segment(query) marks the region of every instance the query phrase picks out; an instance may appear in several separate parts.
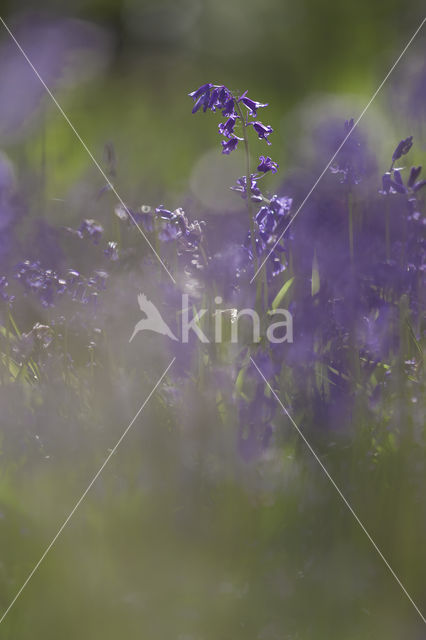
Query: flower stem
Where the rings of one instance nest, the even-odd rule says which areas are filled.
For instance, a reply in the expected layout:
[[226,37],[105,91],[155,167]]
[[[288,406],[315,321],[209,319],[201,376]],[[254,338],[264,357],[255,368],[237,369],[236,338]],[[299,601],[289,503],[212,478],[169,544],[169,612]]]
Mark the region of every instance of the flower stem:
[[[242,123],[242,130],[245,153],[246,167],[246,190],[247,204],[249,216],[249,223],[251,246],[253,257],[254,273],[257,273],[258,269],[258,261],[256,239],[256,234],[251,193],[251,179],[250,156],[249,144],[247,132],[248,125],[245,119],[238,100],[234,96],[234,102]],[[256,284],[256,308],[261,306],[262,281],[259,277]]]
[[247,123],[244,118],[241,108],[236,98],[234,98],[235,105],[241,120],[242,126],[242,131],[244,144],[246,165],[246,188],[247,204],[249,216],[250,230],[251,243],[255,272],[258,270],[258,263],[256,245],[255,228],[253,216],[253,211],[251,195],[251,180],[250,157],[249,145],[247,131]]

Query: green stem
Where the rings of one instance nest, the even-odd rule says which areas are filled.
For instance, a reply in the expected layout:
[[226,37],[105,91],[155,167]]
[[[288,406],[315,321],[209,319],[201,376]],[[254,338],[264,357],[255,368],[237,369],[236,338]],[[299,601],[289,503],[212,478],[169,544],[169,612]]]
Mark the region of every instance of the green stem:
[[257,260],[255,230],[252,207],[251,192],[251,179],[250,158],[249,145],[247,131],[247,124],[245,120],[240,105],[235,97],[235,104],[242,123],[242,129],[245,153],[246,169],[246,192],[250,226],[251,244],[252,244],[253,258],[256,271],[258,267]]

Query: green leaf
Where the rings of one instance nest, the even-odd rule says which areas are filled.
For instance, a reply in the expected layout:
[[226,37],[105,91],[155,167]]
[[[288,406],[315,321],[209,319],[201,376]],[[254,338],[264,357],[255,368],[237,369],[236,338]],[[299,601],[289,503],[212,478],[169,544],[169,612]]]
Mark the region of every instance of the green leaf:
[[15,332],[18,337],[21,337],[21,333],[18,328],[16,323],[10,311],[10,309],[8,315],[9,317],[10,323],[13,328]]
[[274,299],[272,303],[272,310],[276,310],[286,294],[289,290],[294,280],[294,277],[292,277],[284,283],[284,284]]
[[317,259],[316,250],[314,253],[312,267],[312,281],[311,290],[312,296],[315,296],[318,292],[320,288],[320,280],[318,263]]
[[238,393],[241,393],[243,387],[246,369],[246,368],[247,367],[243,366],[238,373],[235,384],[235,388]]

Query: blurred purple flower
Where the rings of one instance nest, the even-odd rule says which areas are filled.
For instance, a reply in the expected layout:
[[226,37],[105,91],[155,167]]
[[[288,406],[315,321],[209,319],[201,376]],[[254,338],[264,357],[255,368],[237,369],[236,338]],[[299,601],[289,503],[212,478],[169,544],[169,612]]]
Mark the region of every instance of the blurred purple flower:
[[166,220],[171,220],[174,218],[174,214],[172,211],[168,210],[163,206],[165,205],[159,205],[155,210],[156,213],[162,218]]
[[385,195],[391,192],[392,183],[392,179],[391,172],[386,172],[382,177],[382,189],[378,192],[380,193],[384,195]]
[[98,244],[102,235],[104,231],[103,227],[100,223],[93,219],[84,219],[78,228],[78,232],[81,237],[86,237],[91,239],[94,244]]
[[119,258],[118,246],[117,242],[112,241],[108,241],[107,248],[104,250],[104,254],[112,261],[117,261]]
[[[13,31],[32,63],[48,86],[54,90],[57,82],[75,84],[78,79],[100,70],[108,59],[110,44],[106,31],[88,22],[74,19],[54,19],[28,12],[15,21]],[[3,92],[0,104],[0,133],[2,140],[22,136],[24,127],[29,124],[34,113],[39,107],[45,94],[45,89],[11,39],[6,38],[0,49],[0,85],[8,90]],[[84,53],[85,58],[78,57],[79,63],[78,68],[73,59],[76,53]],[[91,65],[84,63],[89,56]]]
[[382,177],[382,187],[381,194],[393,194],[397,193],[402,194],[413,194],[417,192],[425,186],[426,186],[426,180],[417,181],[423,167],[420,166],[411,168],[409,177],[405,186],[400,169],[395,169],[391,172],[386,172]]
[[413,136],[409,136],[409,137],[400,141],[395,150],[392,156],[392,159],[393,163],[398,159],[407,154],[410,150],[413,144]]
[[348,136],[354,128],[354,118],[345,121],[343,129],[343,138],[339,138],[339,147],[345,141],[337,157],[336,163],[330,167],[331,173],[338,175],[342,184],[355,185],[359,184],[368,173],[366,157],[365,141],[357,129],[348,138]]
[[65,294],[69,295],[72,300],[85,304],[95,301],[99,292],[104,291],[106,287],[107,273],[103,271],[95,271],[92,276],[86,278],[76,271],[71,269],[62,277],[55,271],[51,269],[44,269],[41,265],[39,261],[32,261],[27,260],[16,265],[15,270],[15,277],[23,286],[27,293],[36,295],[40,301],[43,307],[53,307],[59,297]]
[[17,265],[15,273],[15,277],[22,283],[27,292],[36,293],[41,301],[42,305],[46,307],[53,306],[53,301],[56,293],[61,292],[62,284],[58,281],[58,277],[56,273],[49,269],[43,269],[38,261],[32,262],[27,260]]

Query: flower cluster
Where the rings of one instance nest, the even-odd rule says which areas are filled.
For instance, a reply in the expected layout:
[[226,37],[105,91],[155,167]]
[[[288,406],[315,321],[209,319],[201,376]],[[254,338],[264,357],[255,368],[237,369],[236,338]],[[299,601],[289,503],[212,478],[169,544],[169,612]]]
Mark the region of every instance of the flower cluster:
[[[257,202],[268,201],[262,194],[258,182],[269,170],[276,174],[278,165],[268,157],[260,156],[260,163],[257,169],[262,174],[254,173],[250,174],[249,186],[250,198],[253,202]],[[235,185],[231,186],[231,190],[238,192],[245,201],[247,198],[247,176],[243,176],[238,178]]]
[[[255,202],[261,202],[263,198],[261,191],[258,185],[258,180],[260,176],[254,173],[250,175],[250,188],[249,188],[251,200]],[[243,176],[237,179],[236,185],[231,186],[230,189],[239,193],[243,199],[247,199],[247,176]]]
[[159,205],[155,211],[161,218],[169,223],[166,228],[166,232],[163,238],[167,240],[176,238],[185,248],[191,250],[197,248],[202,241],[203,237],[203,228],[206,222],[196,220],[192,222],[189,221],[182,208],[178,208],[173,212],[167,209],[163,205]]
[[[285,249],[284,244],[286,227],[289,222],[292,199],[284,196],[273,195],[270,199],[263,195],[257,181],[264,176],[256,173],[250,175],[250,201],[263,204],[254,216],[255,226],[255,243],[257,256],[260,257],[270,251],[267,268],[269,276],[275,276],[285,269],[282,259]],[[243,199],[247,199],[247,178],[243,176],[237,180],[237,184],[231,187],[231,190],[238,192]],[[246,235],[245,246],[252,261],[254,259],[251,232]],[[274,170],[276,164],[269,159],[262,156],[259,171],[262,164],[269,170]]]
[[100,292],[105,290],[108,274],[103,271],[95,271],[89,278],[70,268],[62,277],[54,270],[43,268],[38,260],[33,262],[27,260],[15,266],[15,277],[23,286],[26,292],[37,296],[43,307],[52,307],[61,296],[68,295],[74,301],[84,304],[95,304]]
[[395,194],[397,193],[407,195],[412,195],[416,193],[426,185],[426,180],[417,180],[423,167],[419,166],[417,167],[412,167],[408,178],[405,185],[401,173],[401,169],[393,169],[385,173],[382,177],[382,187],[381,194]]
[[[226,120],[218,125],[219,133],[226,139],[222,141],[222,153],[229,154],[237,148],[239,142],[245,139],[245,129],[252,126],[259,139],[271,144],[268,138],[273,131],[272,127],[264,124],[256,119],[258,110],[269,105],[256,101],[247,96],[247,91],[239,96],[235,95],[223,85],[217,85],[206,83],[188,95],[195,101],[192,113],[196,113],[201,107],[205,113],[207,110],[220,111]],[[276,169],[276,165],[268,158],[263,165],[265,171]],[[235,132],[236,124],[242,128],[243,137],[238,136]],[[241,107],[245,107],[245,113]]]
[[271,276],[276,276],[285,269],[282,258],[286,248],[285,244],[287,240],[287,236],[285,232],[290,219],[290,212],[292,204],[292,199],[288,197],[279,197],[275,194],[269,201],[260,208],[255,217],[256,224],[258,229],[257,240],[256,244],[259,257],[271,251],[268,263],[268,271]]

